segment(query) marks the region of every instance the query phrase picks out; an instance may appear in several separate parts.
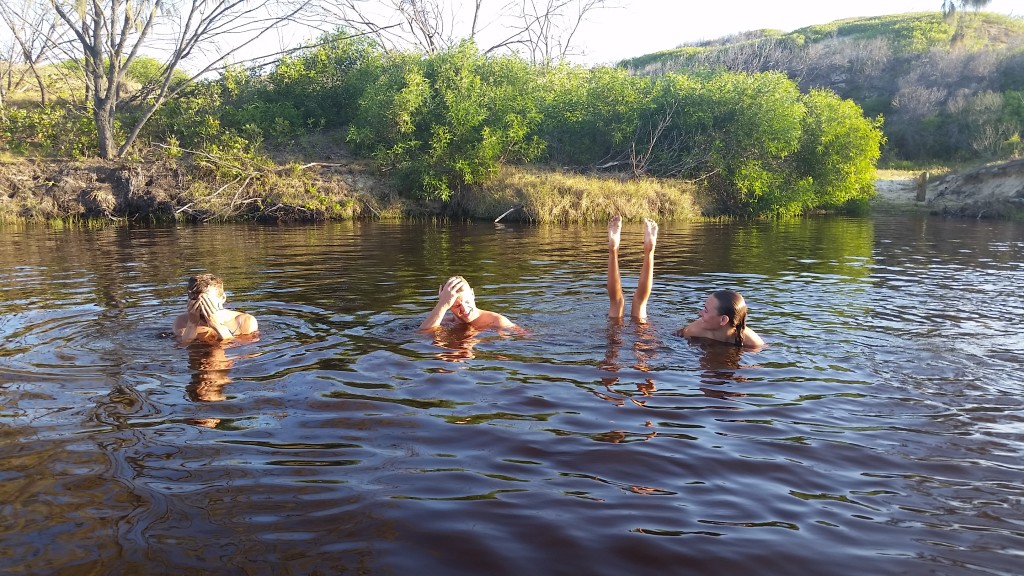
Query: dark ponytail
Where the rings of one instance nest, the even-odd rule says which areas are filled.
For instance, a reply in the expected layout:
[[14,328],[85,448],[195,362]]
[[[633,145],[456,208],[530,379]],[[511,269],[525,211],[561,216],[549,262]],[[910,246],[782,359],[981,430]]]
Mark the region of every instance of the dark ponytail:
[[744,299],[739,293],[731,290],[720,290],[712,293],[718,304],[718,314],[727,316],[729,320],[729,325],[733,327],[735,331],[735,345],[739,347],[743,347],[743,333],[746,327],[747,309]]

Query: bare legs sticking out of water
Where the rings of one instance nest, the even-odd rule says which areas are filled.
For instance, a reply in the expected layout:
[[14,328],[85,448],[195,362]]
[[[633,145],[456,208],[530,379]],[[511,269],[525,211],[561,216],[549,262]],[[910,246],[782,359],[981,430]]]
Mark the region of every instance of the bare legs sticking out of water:
[[[647,303],[651,292],[653,281],[654,257],[658,231],[658,225],[653,220],[644,219],[643,261],[636,291],[633,296],[631,308],[631,317],[640,321],[645,321],[647,314]],[[609,221],[608,228],[609,251],[608,262],[607,290],[609,297],[609,318],[622,319],[624,312],[624,303],[618,259],[621,236],[622,221],[620,216],[615,216]]]

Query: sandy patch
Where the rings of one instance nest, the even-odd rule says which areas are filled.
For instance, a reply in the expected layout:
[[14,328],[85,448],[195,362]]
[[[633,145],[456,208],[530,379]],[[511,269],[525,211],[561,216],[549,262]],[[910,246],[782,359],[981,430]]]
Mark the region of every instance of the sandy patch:
[[876,200],[900,204],[920,204],[916,200],[916,196],[917,190],[915,178],[897,178],[881,179],[875,181]]
[[918,201],[918,181],[914,174],[878,178],[875,183],[876,195],[874,204],[881,207],[914,208],[939,213],[978,216],[984,215],[997,216],[1008,216],[1024,211],[1024,160],[1017,160],[931,178],[927,181],[924,201]]

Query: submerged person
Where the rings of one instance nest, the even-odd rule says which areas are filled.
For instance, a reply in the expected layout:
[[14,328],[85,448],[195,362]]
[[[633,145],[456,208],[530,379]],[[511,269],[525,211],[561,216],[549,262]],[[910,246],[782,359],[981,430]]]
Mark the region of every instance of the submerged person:
[[758,334],[746,325],[747,317],[747,306],[742,296],[733,290],[719,290],[709,295],[703,307],[698,313],[699,318],[690,323],[679,332],[682,336],[704,338],[734,344],[738,347],[760,348],[765,343]]
[[[702,338],[735,344],[742,347],[758,348],[764,345],[763,340],[753,330],[746,326],[747,308],[744,300],[739,293],[729,290],[719,290],[709,296],[703,310],[699,311],[699,317],[677,333],[688,338]],[[647,315],[647,304],[653,285],[654,255],[658,231],[657,223],[649,219],[644,219],[644,250],[642,266],[637,289],[633,296],[631,307],[631,318],[643,322]],[[624,312],[624,300],[618,263],[618,256],[622,224],[620,216],[614,216],[608,224],[609,252],[607,290],[609,297],[609,318],[622,319]]]
[[493,312],[477,308],[475,304],[475,294],[467,281],[462,276],[455,276],[448,279],[439,289],[439,296],[437,304],[420,325],[420,330],[430,330],[441,326],[446,314],[450,310],[455,319],[455,325],[464,325],[478,330],[493,329],[517,329],[516,325],[503,315]]
[[248,314],[223,308],[226,299],[223,281],[213,274],[201,274],[189,278],[188,289],[187,311],[176,318],[173,329],[176,337],[184,344],[195,340],[216,341],[229,340],[238,336],[251,334],[259,331],[256,319]]
[[[643,223],[644,227],[643,258],[638,284],[631,303],[631,317],[636,320],[645,321],[647,314],[647,303],[651,292],[653,281],[654,257],[658,231],[658,225],[652,220],[644,218]],[[608,225],[609,252],[608,263],[607,291],[609,298],[609,308],[608,317],[614,319],[622,319],[624,312],[624,299],[618,262],[618,258],[621,235],[622,221],[620,216],[616,215],[610,221]]]

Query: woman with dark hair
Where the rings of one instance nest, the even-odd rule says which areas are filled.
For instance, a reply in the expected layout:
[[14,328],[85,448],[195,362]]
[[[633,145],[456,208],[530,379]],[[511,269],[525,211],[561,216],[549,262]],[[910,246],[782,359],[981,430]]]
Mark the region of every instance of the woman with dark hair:
[[226,309],[222,306],[226,300],[223,281],[213,274],[199,274],[188,279],[188,290],[187,311],[176,318],[173,329],[176,337],[183,343],[188,343],[194,340],[221,341],[256,332],[259,328],[256,319],[248,314]]
[[735,344],[739,347],[759,348],[765,344],[760,336],[746,325],[747,315],[747,307],[743,298],[739,293],[731,290],[720,290],[713,293],[708,297],[702,310],[698,312],[699,318],[680,330],[680,334],[686,338],[697,337]]

